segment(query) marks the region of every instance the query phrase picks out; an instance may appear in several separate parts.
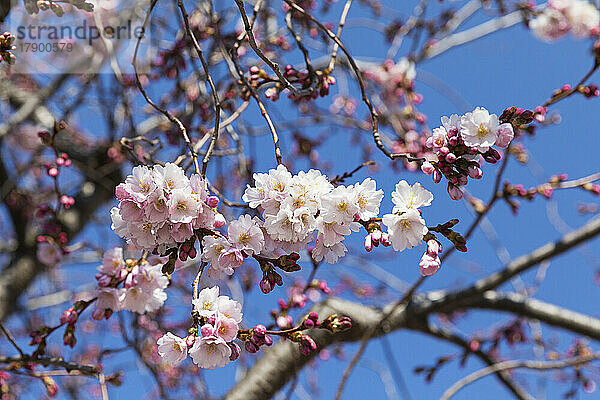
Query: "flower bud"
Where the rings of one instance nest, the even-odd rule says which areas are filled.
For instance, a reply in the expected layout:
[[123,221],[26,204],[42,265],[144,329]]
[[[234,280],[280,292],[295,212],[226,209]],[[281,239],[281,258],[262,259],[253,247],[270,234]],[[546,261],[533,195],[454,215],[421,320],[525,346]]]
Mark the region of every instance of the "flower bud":
[[224,217],[222,214],[218,213],[217,213],[214,218],[213,227],[216,229],[218,229],[224,226],[225,226],[226,222]]
[[246,341],[245,344],[245,349],[250,353],[256,353],[259,351],[259,347],[257,345],[250,341]]
[[234,361],[238,359],[236,358],[239,358],[241,350],[238,344],[233,342],[228,343],[228,344],[231,349],[230,361]]
[[441,181],[442,177],[442,175],[440,171],[436,169],[435,169],[432,176],[433,180],[435,183],[439,183]]
[[509,123],[504,123],[499,126],[497,134],[498,134],[497,141],[496,139],[495,145],[502,148],[507,148],[510,143],[514,137],[514,133],[512,125]]
[[435,169],[433,165],[430,162],[426,161],[421,165],[421,171],[427,175],[431,175],[434,173]]
[[212,208],[216,208],[218,206],[219,202],[219,198],[215,196],[209,196],[207,200],[207,205]]
[[459,200],[462,198],[463,194],[460,188],[450,183],[448,183],[448,188],[447,186],[448,193],[451,199],[455,200]]
[[468,176],[474,179],[481,179],[483,175],[483,172],[479,166],[473,165],[472,164],[467,167]]
[[365,236],[364,247],[367,252],[373,251],[372,250],[373,246],[372,245],[372,241],[371,234],[369,234]]

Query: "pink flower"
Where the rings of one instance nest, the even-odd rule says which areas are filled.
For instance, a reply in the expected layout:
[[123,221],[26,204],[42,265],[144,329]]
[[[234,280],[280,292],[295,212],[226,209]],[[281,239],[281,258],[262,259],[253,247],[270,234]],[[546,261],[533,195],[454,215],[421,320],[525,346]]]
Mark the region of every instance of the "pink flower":
[[133,169],[131,174],[126,179],[124,188],[135,201],[141,203],[153,192],[156,186],[152,176],[152,172],[147,166],[135,166]]
[[118,275],[121,269],[124,268],[123,253],[123,249],[119,247],[116,247],[105,252],[103,258],[102,265],[97,269],[102,273],[110,276],[114,276]]
[[193,346],[189,349],[189,353],[193,360],[193,362],[201,368],[210,369],[214,369],[218,367],[222,367],[229,363],[232,351],[230,347],[221,337],[203,337],[201,338],[197,338]]
[[228,232],[229,242],[238,249],[242,251],[247,255],[258,254],[260,253],[264,245],[264,238],[263,233],[259,226],[253,221],[250,215],[244,214],[236,220],[231,222],[228,228]]
[[158,348],[158,352],[165,362],[174,365],[181,363],[187,356],[187,350],[186,340],[175,335],[168,331],[166,334],[159,338],[157,342]]
[[215,325],[215,334],[226,342],[230,342],[236,338],[238,330],[238,326],[237,322],[233,319],[219,314],[217,314]]

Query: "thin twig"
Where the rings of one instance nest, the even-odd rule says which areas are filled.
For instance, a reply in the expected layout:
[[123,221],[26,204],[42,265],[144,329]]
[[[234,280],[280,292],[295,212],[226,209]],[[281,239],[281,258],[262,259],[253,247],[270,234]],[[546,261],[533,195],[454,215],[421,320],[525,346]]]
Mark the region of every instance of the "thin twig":
[[236,3],[240,11],[246,33],[250,46],[254,51],[273,71],[277,76],[281,83],[296,96],[300,96],[303,94],[295,88],[283,75],[278,64],[270,60],[260,49],[255,39],[250,22],[244,8],[243,0],[235,0]]
[[[186,32],[190,39],[191,39],[196,52],[201,61],[206,79],[211,89],[213,97],[215,112],[215,123],[211,141],[208,149],[203,159],[201,172],[199,172],[197,157],[194,158],[196,170],[204,178],[206,175],[207,166],[210,159],[211,154],[214,149],[219,133],[219,129],[221,108],[221,104],[218,97],[218,93],[208,68],[208,65],[203,55],[203,53],[195,36],[190,27],[188,14],[183,4],[182,0],[178,0],[178,6],[181,12],[184,22]],[[195,149],[190,144],[188,144],[194,156]],[[185,142],[188,143],[189,139]]]
[[16,349],[19,353],[22,358],[26,355],[24,353],[18,345],[15,340],[11,333],[7,330],[2,322],[0,322],[0,328],[6,336],[11,343]]
[[143,87],[139,78],[139,74],[137,68],[137,57],[141,40],[144,39],[146,27],[148,23],[152,12],[158,1],[159,0],[152,0],[149,8],[146,14],[144,22],[141,28],[139,36],[136,44],[132,61],[132,64],[136,81],[136,85],[148,104],[169,119],[169,121],[177,125],[193,158],[197,173],[201,173],[200,172],[197,160],[197,155],[191,143],[186,129],[181,120],[156,104],[150,98]]
[[361,93],[362,100],[368,108],[370,113],[372,124],[372,130],[373,138],[377,147],[389,158],[393,160],[399,158],[403,158],[409,161],[425,161],[425,158],[415,158],[410,155],[405,153],[401,154],[395,153],[391,153],[383,144],[378,128],[378,115],[366,93],[366,89],[362,74],[355,61],[339,39],[334,33],[301,7],[290,0],[284,0],[286,4],[287,4],[295,10],[303,14],[313,22],[334,41],[345,54],[351,67],[357,78]]
[[514,360],[501,362],[479,370],[469,375],[452,385],[443,395],[440,400],[448,400],[461,389],[467,385],[490,374],[511,369],[524,368],[528,369],[541,370],[560,369],[572,366],[578,366],[600,358],[600,353],[596,353],[591,355],[571,358],[565,360],[555,361]]
[[[341,34],[346,21],[347,16],[353,0],[347,0],[341,15],[336,36],[339,40],[341,38]],[[329,63],[327,69],[330,73],[334,71],[335,65],[338,50],[339,46],[336,42],[334,45]]]

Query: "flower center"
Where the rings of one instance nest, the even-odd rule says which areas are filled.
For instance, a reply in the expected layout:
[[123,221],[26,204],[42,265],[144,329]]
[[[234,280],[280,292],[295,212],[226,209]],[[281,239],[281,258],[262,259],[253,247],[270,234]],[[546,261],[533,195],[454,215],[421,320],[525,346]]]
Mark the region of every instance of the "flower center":
[[187,206],[185,202],[181,201],[179,203],[178,201],[176,208],[180,211],[185,211],[187,208]]
[[149,183],[145,182],[141,182],[138,186],[139,186],[141,192],[146,193],[149,191],[150,187]]
[[412,223],[412,222],[408,220],[404,220],[400,222],[400,225],[403,231],[411,229]]
[[248,232],[241,234],[239,237],[239,241],[241,244],[245,244],[249,242],[251,236]]
[[487,135],[489,131],[487,127],[483,124],[480,124],[480,125],[477,131],[477,134],[479,138],[483,138]]

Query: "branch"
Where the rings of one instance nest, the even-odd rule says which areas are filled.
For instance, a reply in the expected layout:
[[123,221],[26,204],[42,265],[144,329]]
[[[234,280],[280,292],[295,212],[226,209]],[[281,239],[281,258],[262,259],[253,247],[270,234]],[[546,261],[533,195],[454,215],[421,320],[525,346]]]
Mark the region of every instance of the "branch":
[[[238,382],[224,398],[226,400],[264,400],[272,397],[298,372],[318,353],[313,353],[307,357],[298,350],[298,345],[287,341],[280,341],[263,355],[247,373],[245,377]],[[352,320],[352,329],[335,335],[325,330],[318,329],[308,332],[320,350],[336,342],[353,342],[361,340],[364,334],[378,325],[386,313],[393,305],[387,307],[382,310],[341,299],[330,299],[314,307],[313,311],[321,315],[330,315],[336,313],[340,315],[349,316]],[[409,321],[404,307],[400,307],[387,319],[387,324],[374,332],[373,337],[377,337],[406,326]]]
[[588,356],[570,358],[565,360],[555,361],[542,361],[520,360],[514,360],[501,362],[491,366],[482,369],[471,374],[457,382],[444,393],[441,400],[448,400],[462,388],[467,385],[490,374],[517,368],[523,368],[539,370],[561,369],[571,366],[577,366],[600,358],[600,353],[596,353]]
[[462,303],[458,303],[460,307],[464,306],[471,308],[489,309],[513,313],[513,314],[538,320],[552,326],[558,327],[572,332],[587,336],[593,339],[600,341],[600,319],[576,312],[556,305],[533,299],[517,293],[500,293],[493,291],[487,291],[481,297]]

